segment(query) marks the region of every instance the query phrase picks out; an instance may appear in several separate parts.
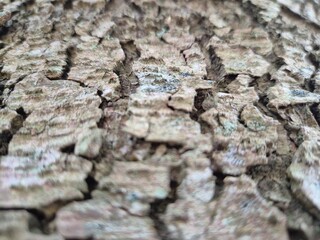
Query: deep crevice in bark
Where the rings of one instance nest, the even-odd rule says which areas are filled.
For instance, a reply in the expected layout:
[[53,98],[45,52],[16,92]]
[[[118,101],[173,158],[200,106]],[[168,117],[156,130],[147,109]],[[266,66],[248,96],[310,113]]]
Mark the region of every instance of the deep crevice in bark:
[[[73,46],[71,46],[67,48],[66,53],[67,56],[66,65],[63,70],[62,77],[62,79],[68,79],[68,75],[72,66],[73,62],[73,59],[75,54],[75,50]],[[80,81],[79,83],[81,84]]]
[[138,85],[138,81],[137,77],[133,74],[132,66],[135,60],[137,60],[140,56],[140,54],[138,50],[135,45],[134,41],[129,41],[127,42],[120,42],[122,48],[125,54],[125,60],[117,66],[115,70],[114,71],[119,77],[120,82],[121,86],[121,91],[122,97],[128,97],[131,93],[135,91],[135,89]]
[[149,217],[153,220],[154,224],[154,225],[161,240],[175,240],[170,237],[169,230],[168,230],[166,225],[162,219],[161,220],[161,215],[165,213],[166,210],[168,205],[175,202],[177,198],[176,194],[177,186],[178,188],[178,184],[177,182],[172,180],[170,183],[170,186],[171,190],[168,197],[166,199],[162,200],[156,200],[152,203],[150,205],[150,210]]

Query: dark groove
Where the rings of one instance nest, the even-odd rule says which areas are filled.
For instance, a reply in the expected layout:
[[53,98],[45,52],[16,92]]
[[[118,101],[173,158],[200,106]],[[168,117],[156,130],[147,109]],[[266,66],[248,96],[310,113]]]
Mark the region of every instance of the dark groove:
[[201,132],[204,133],[210,132],[210,127],[207,123],[203,122],[200,118],[200,115],[205,112],[205,110],[202,105],[204,101],[210,93],[212,90],[213,89],[209,89],[207,90],[198,90],[196,91],[197,93],[194,99],[194,104],[195,108],[190,114],[190,118],[195,121],[199,123],[201,128]]
[[125,60],[117,66],[114,70],[114,71],[118,76],[120,81],[121,87],[121,93],[122,97],[127,97],[133,92],[134,92],[138,85],[134,83],[139,81],[137,79],[132,70],[132,66],[135,60],[136,60],[140,57],[140,53],[136,47],[134,43],[134,41],[128,41],[126,42],[120,42],[122,48],[125,54]]
[[288,229],[289,239],[292,240],[307,240],[309,239],[302,231],[293,229]]
[[73,8],[72,0],[66,0],[66,2],[64,4],[64,9],[67,10],[72,10]]
[[75,145],[76,144],[72,144],[67,146],[66,146],[60,149],[61,152],[68,154],[73,154],[74,153]]
[[169,230],[168,230],[166,225],[161,218],[160,215],[165,213],[166,210],[168,205],[175,202],[177,198],[176,193],[177,188],[179,184],[175,181],[171,181],[170,183],[171,191],[169,195],[166,199],[162,200],[156,200],[150,204],[150,210],[149,217],[153,220],[154,224],[154,226],[161,240],[175,240],[170,237]]
[[320,127],[320,115],[319,104],[317,103],[315,103],[310,106],[310,110],[314,116],[314,117]]
[[[88,188],[88,192],[84,193],[84,200],[92,199],[92,195],[91,194],[93,190],[95,190],[98,184],[98,183],[94,178],[93,176],[89,175],[85,180],[87,184]],[[92,173],[94,171],[93,169]]]
[[212,174],[216,177],[215,184],[215,191],[214,196],[212,200],[216,200],[219,199],[223,191],[224,187],[224,181],[225,177],[227,177],[228,176],[222,173],[223,172],[216,171]]
[[61,77],[63,78],[61,79],[68,79],[68,75],[72,66],[73,62],[73,59],[75,52],[74,53],[75,50],[73,46],[69,46],[71,47],[68,47],[66,52],[67,58],[66,62],[67,64],[65,66]]

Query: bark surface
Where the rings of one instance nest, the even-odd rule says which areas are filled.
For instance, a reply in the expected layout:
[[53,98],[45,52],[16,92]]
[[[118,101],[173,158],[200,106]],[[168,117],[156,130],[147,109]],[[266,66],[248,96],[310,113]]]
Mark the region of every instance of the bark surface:
[[1,0],[0,8],[0,239],[36,240],[81,239],[148,240],[267,239],[320,240],[320,26],[320,2],[316,0],[160,0]]

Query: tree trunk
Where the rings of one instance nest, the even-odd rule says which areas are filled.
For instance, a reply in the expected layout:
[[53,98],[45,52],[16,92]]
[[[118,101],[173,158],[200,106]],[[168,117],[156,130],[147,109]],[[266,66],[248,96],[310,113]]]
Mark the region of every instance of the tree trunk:
[[0,206],[0,239],[130,239],[134,240],[279,239],[320,239],[320,70],[320,2],[316,0],[228,0],[76,0],[1,0],[0,5]]

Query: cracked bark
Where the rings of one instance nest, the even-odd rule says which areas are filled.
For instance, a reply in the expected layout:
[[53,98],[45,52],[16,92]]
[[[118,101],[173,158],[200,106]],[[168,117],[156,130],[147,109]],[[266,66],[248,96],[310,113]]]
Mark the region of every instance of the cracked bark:
[[0,3],[0,175],[0,235],[5,239],[197,239],[320,239],[319,168],[319,105],[320,101],[319,60],[320,7],[317,1],[248,0],[238,1],[222,1],[88,0],[14,1],[5,0]]

